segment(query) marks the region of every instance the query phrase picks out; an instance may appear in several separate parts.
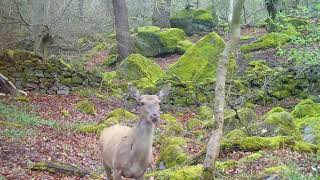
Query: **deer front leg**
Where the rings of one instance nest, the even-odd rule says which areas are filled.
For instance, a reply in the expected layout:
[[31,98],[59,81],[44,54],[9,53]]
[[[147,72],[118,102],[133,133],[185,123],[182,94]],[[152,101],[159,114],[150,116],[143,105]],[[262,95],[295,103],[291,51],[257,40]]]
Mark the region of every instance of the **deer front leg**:
[[113,169],[113,180],[121,180],[121,174],[122,174],[121,170],[115,169]]

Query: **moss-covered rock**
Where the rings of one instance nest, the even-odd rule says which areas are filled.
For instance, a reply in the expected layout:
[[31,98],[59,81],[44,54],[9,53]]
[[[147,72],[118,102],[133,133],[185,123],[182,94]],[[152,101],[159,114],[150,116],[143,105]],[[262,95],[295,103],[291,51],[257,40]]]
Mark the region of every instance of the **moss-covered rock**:
[[[193,46],[188,49],[183,56],[180,57],[178,61],[169,68],[166,75],[173,76],[178,76],[181,80],[186,81],[205,82],[209,81],[210,82],[214,81],[214,78],[216,73],[218,61],[219,57],[225,46],[225,43],[221,37],[217,33],[213,32],[204,37]],[[235,63],[233,59],[229,63],[229,72],[233,72],[235,68]]]
[[286,34],[282,33],[268,33],[256,41],[255,41],[250,44],[241,46],[240,50],[243,52],[247,52],[261,50],[278,47],[290,41],[290,37]]
[[315,116],[317,117],[307,117],[295,120],[295,123],[298,128],[303,135],[303,140],[309,143],[320,145],[320,116]]
[[166,168],[170,168],[183,163],[187,160],[188,156],[185,152],[184,149],[185,144],[186,146],[187,140],[187,139],[180,137],[167,137],[169,138],[164,138],[161,143],[160,153],[159,156],[158,163],[162,162]]
[[252,151],[258,151],[264,149],[278,149],[287,146],[291,145],[295,142],[291,139],[293,138],[283,136],[269,137],[265,137],[251,136],[253,137],[238,138],[234,137],[234,139],[227,138],[222,140],[222,144],[221,145],[223,149],[227,148],[236,147],[240,147],[240,149]]
[[187,40],[182,40],[184,41],[179,41],[176,48],[177,53],[182,54],[184,54],[187,50],[188,49],[192,46],[193,46],[193,43],[191,41]]
[[263,118],[266,125],[269,126],[269,130],[272,131],[273,135],[273,136],[277,136],[281,135],[286,136],[293,136],[298,139],[301,139],[301,135],[299,131],[295,125],[294,120],[294,119],[291,114],[280,107],[275,107],[267,113],[266,114]]
[[192,119],[190,119],[187,123],[187,130],[190,131],[195,130],[193,129],[198,129],[204,126],[204,122],[198,119],[194,118]]
[[199,34],[211,32],[213,27],[214,27],[214,20],[216,20],[216,17],[213,17],[211,12],[207,10],[183,9],[185,10],[180,11],[175,14],[172,15],[170,19],[171,26],[174,27],[179,28],[184,30],[187,35]]
[[119,124],[130,125],[132,126],[134,124],[138,121],[138,117],[132,113],[122,108],[120,108],[115,110],[114,110],[109,113],[104,119],[105,120],[100,121],[99,124],[103,124],[107,127],[109,127],[113,125]]
[[291,149],[298,152],[311,153],[315,153],[319,152],[320,147],[316,145],[308,143],[304,141],[295,141],[295,142]]
[[76,109],[81,112],[86,114],[95,115],[96,113],[95,107],[93,103],[88,100],[81,100],[83,101],[79,101],[75,106]]
[[183,131],[183,125],[181,123],[177,122],[176,118],[169,114],[164,114],[159,117],[167,123],[159,128],[163,129],[162,132],[163,130],[162,134],[164,134],[166,136],[175,136],[181,134]]
[[238,110],[238,114],[237,114],[234,112],[229,113],[225,116],[224,120],[225,124],[225,132],[228,132],[232,130],[241,128],[248,127],[256,122],[257,122],[258,118],[257,114],[250,108],[242,108]]
[[296,105],[294,109],[291,113],[293,117],[298,118],[303,118],[309,116],[309,117],[313,117],[320,114],[320,104],[315,103],[314,101],[310,99],[305,99],[307,100],[303,100],[298,104]]
[[158,89],[155,85],[154,81],[153,81],[148,78],[141,78],[141,79],[134,81],[133,80],[133,85],[139,89],[139,90],[145,94],[156,94],[158,90]]
[[155,81],[162,77],[164,73],[161,68],[161,67],[151,60],[139,54],[132,54],[124,60],[121,63],[117,72],[118,77],[123,79],[130,80],[138,80],[142,78],[147,78],[151,80],[151,81]]
[[159,27],[151,26],[148,26],[144,27],[139,27],[137,33],[134,37],[134,47],[137,53],[141,54],[145,56],[157,56],[165,54],[172,53],[176,52],[176,48],[178,44],[178,42],[183,41],[185,38],[185,33],[180,29],[174,28],[170,28],[160,29]]

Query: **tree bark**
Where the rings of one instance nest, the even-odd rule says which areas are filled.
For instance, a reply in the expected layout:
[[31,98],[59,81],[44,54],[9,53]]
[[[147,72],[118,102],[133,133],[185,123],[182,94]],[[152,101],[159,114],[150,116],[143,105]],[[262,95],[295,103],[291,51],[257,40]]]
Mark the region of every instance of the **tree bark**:
[[128,16],[128,12],[125,0],[112,0],[114,16],[115,20],[116,37],[118,49],[119,57],[121,60],[124,59],[130,55],[132,51],[131,36],[130,38],[129,27]]
[[79,0],[78,2],[79,10],[79,14],[81,19],[84,18],[84,0]]
[[28,94],[25,92],[17,89],[10,80],[0,73],[0,94],[3,95],[8,94],[14,96],[18,96],[16,95],[22,94],[26,96]]
[[152,19],[152,23],[154,26],[158,26],[162,28],[170,28],[170,16],[171,0],[155,0],[154,3],[154,9]]
[[234,6],[232,19],[230,39],[227,43],[226,46],[219,59],[219,63],[216,77],[217,81],[216,82],[215,93],[214,116],[215,126],[210,137],[207,148],[206,156],[203,164],[204,168],[202,174],[202,179],[206,180],[210,179],[214,179],[214,170],[216,159],[218,158],[220,147],[220,141],[223,134],[224,115],[225,97],[225,83],[226,79],[227,67],[229,56],[235,49],[240,39],[240,24],[242,8],[244,4],[245,0],[238,0]]

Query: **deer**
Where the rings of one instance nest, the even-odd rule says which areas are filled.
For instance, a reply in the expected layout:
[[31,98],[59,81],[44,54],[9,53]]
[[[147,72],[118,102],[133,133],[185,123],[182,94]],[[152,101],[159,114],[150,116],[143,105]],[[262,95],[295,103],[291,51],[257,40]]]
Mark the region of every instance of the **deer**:
[[154,126],[160,119],[160,103],[163,98],[169,94],[170,88],[170,84],[161,89],[157,95],[141,95],[139,91],[130,85],[128,95],[139,102],[138,112],[139,110],[139,121],[133,128],[120,125],[114,125],[114,126],[105,128],[101,133],[100,138],[100,148],[102,152],[103,165],[107,174],[108,180],[117,180],[121,180],[122,177],[142,180],[146,171],[150,166],[153,158],[152,149],[154,134]]

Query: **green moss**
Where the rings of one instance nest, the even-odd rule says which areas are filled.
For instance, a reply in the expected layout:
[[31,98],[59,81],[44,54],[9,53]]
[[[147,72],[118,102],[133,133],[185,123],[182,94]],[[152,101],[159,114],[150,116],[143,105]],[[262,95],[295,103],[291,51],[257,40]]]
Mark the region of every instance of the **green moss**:
[[186,166],[181,168],[175,169],[176,168],[168,169],[160,171],[153,172],[145,175],[146,178],[150,178],[152,177],[156,179],[163,180],[199,180],[201,179],[201,175],[202,169],[203,169],[201,165],[196,165],[198,166]]
[[[196,81],[197,83],[210,81],[212,82],[215,76],[219,57],[225,46],[225,43],[221,37],[217,34],[213,32],[204,37],[193,46],[188,49],[183,56],[180,57],[178,61],[169,68],[166,75],[173,76],[178,76],[181,80],[186,81]],[[233,66],[230,65],[235,63],[231,61],[229,63],[229,70],[230,72]]]
[[288,135],[297,137],[297,138],[301,137],[301,135],[296,127],[294,123],[294,119],[290,113],[285,111],[284,109],[280,107],[275,107],[277,108],[274,108],[270,111],[264,116],[264,122],[268,125],[273,127],[273,133],[274,131],[277,135],[281,135],[288,136]]
[[12,122],[2,121],[0,119],[0,127],[4,127],[17,128],[22,128],[23,126],[23,125],[16,123]]
[[319,146],[312,144],[302,141],[296,141],[292,147],[291,149],[298,152],[310,153],[314,153],[318,152],[319,148]]
[[165,125],[161,125],[161,127],[160,128],[164,129],[163,130],[162,134],[166,136],[175,136],[181,134],[183,130],[183,125],[181,123],[177,122],[176,118],[169,114],[162,114],[160,118],[165,121],[166,121],[166,123]]
[[147,78],[141,78],[141,79],[134,81],[133,80],[133,85],[143,92],[145,94],[156,94],[158,90],[153,81]]
[[109,56],[104,60],[103,65],[104,65],[108,67],[110,67],[116,65],[118,61],[118,55],[114,55],[114,54]]
[[283,136],[269,137],[261,137],[254,136],[250,137],[246,137],[241,139],[238,138],[234,139],[229,139],[227,138],[222,141],[222,148],[228,148],[235,147],[233,146],[239,147],[244,150],[254,151],[258,151],[262,149],[277,149],[290,145],[294,143],[291,138]]
[[60,59],[59,62],[62,66],[67,68],[68,70],[72,70],[72,66],[64,61],[63,59]]
[[198,33],[210,32],[214,26],[214,23],[215,17],[213,17],[211,12],[206,10],[188,9],[189,10],[185,9],[181,11],[180,11],[175,14],[171,15],[170,22],[172,27],[176,27],[182,29],[186,32],[187,35],[190,35]]
[[103,129],[107,127],[105,124],[89,124],[85,125],[82,125],[76,128],[77,131],[83,133],[95,133],[99,134]]
[[72,83],[72,79],[70,78],[64,78],[60,80],[61,83],[65,85],[71,85]]
[[247,137],[247,135],[244,131],[239,129],[234,129],[236,130],[231,131],[227,134],[226,134],[225,138],[229,140],[237,140],[242,139]]
[[255,161],[263,157],[264,156],[261,152],[258,152],[254,153],[245,157],[240,160],[241,163],[244,164]]
[[75,108],[79,111],[83,113],[92,115],[96,115],[96,111],[93,103],[88,100],[81,100],[83,101],[79,101],[75,106]]
[[239,162],[234,160],[229,160],[227,161],[221,162],[217,162],[216,165],[216,167],[218,170],[225,171],[229,169],[230,169],[234,168],[238,166]]
[[241,46],[240,50],[243,52],[247,52],[261,50],[278,47],[290,41],[290,37],[288,35],[279,33],[270,33],[261,37],[261,38],[254,42],[250,44]]
[[140,27],[138,28],[138,32],[134,37],[134,46],[136,50],[136,52],[145,56],[156,56],[175,52],[178,42],[183,41],[185,38],[185,34],[182,29],[172,28],[167,28],[161,29],[157,27],[151,26],[147,26],[145,27]]
[[164,73],[161,68],[161,67],[151,60],[139,54],[132,54],[121,63],[117,72],[117,74],[120,78],[130,80],[138,80],[142,78],[147,78],[153,81],[155,81],[162,77]]
[[320,114],[320,104],[315,103],[315,102],[310,99],[305,99],[307,100],[303,100],[296,105],[294,109],[291,113],[293,117],[298,118],[303,118],[308,116],[310,117],[317,116],[315,115]]
[[204,122],[195,118],[191,119],[187,122],[187,130],[190,131],[194,130],[196,128],[201,128],[204,124]]
[[68,118],[72,117],[71,116],[69,111],[65,109],[61,110],[61,115],[62,113],[63,117]]
[[279,165],[281,166],[277,166],[266,168],[261,172],[264,174],[285,174],[289,169],[288,167],[284,165]]
[[249,35],[243,35],[245,36],[241,36],[240,39],[240,40],[244,41],[249,40],[253,38],[253,36]]
[[[303,133],[304,134],[304,138],[305,140],[314,144],[320,145],[320,116],[316,116],[318,117],[307,117],[299,119],[296,119],[295,122],[296,125]],[[311,130],[308,132],[303,132],[304,131],[305,128],[309,128]],[[307,137],[310,136],[311,138]]]
[[129,124],[133,124],[137,122],[138,121],[138,117],[130,112],[122,108],[120,108],[115,110],[114,110],[107,115],[100,123],[106,125],[106,127],[111,127],[109,126],[115,125],[121,123],[123,123],[127,125]]
[[[243,128],[244,126],[247,127],[255,123],[258,119],[258,117],[256,113],[250,108],[242,108],[238,110],[238,114],[232,111],[228,113],[229,112],[225,112],[225,119],[224,117],[225,128],[224,130],[228,132],[229,131],[235,129]],[[239,117],[240,119],[240,120],[238,119]]]
[[163,139],[161,145],[160,152],[159,156],[158,163],[163,162],[166,168],[174,167],[175,166],[181,164],[186,161],[188,157],[186,153],[184,151],[184,146],[186,145],[187,141],[185,138],[179,137],[169,137]]
[[211,107],[205,106],[201,106],[200,108],[199,106],[198,113],[198,118],[201,120],[205,121],[210,120],[210,122],[213,118],[213,109]]
[[193,46],[193,43],[191,41],[187,40],[182,40],[184,41],[179,41],[176,48],[177,48],[177,52],[180,54],[184,54],[187,50],[188,49],[192,46]]
[[26,96],[19,95],[16,97],[15,98],[16,101],[25,102],[27,103],[31,101],[30,98],[29,98]]
[[113,82],[111,81],[115,79],[117,74],[116,71],[112,71],[110,72],[104,72],[103,75],[103,81],[108,82]]

